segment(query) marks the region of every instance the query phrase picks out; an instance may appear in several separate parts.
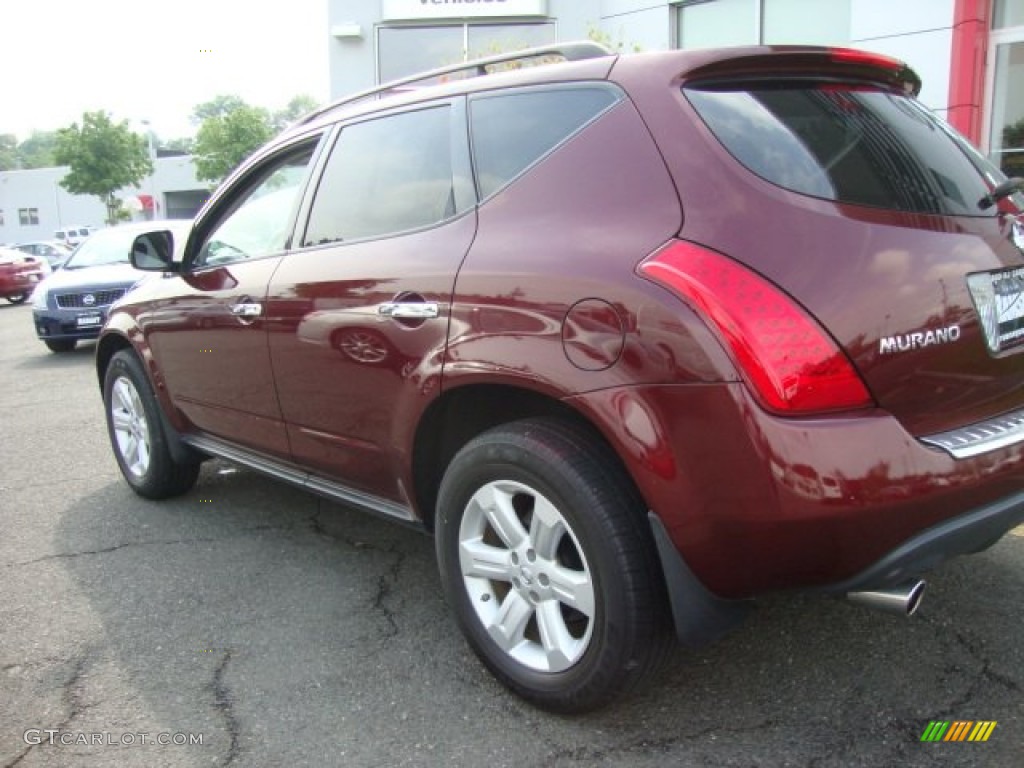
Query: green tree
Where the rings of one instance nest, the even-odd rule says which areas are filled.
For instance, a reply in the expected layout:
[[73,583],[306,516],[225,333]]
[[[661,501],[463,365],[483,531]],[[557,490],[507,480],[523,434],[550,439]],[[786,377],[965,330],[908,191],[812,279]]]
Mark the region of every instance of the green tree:
[[54,158],[58,164],[70,166],[70,170],[60,183],[69,193],[98,196],[107,208],[107,224],[113,224],[120,218],[121,202],[114,193],[125,186],[136,186],[153,170],[146,140],[129,129],[127,120],[114,124],[106,111],[84,112],[81,127],[77,122],[57,132],[57,142]]
[[19,160],[17,152],[17,139],[15,135],[11,134],[0,134],[0,171],[16,170],[19,166]]
[[274,112],[272,116],[272,129],[275,133],[280,132],[306,115],[319,107],[318,101],[306,94],[302,94],[292,98],[284,109]]
[[239,108],[249,106],[239,96],[227,94],[223,94],[215,97],[194,107],[191,117],[192,123],[201,124],[210,118],[224,117]]
[[239,164],[273,136],[270,114],[264,109],[243,104],[224,114],[207,117],[199,127],[193,149],[197,178],[218,183]]
[[18,145],[18,155],[22,169],[31,169],[51,167],[56,166],[55,153],[57,142],[57,133],[53,131],[34,131],[29,137]]

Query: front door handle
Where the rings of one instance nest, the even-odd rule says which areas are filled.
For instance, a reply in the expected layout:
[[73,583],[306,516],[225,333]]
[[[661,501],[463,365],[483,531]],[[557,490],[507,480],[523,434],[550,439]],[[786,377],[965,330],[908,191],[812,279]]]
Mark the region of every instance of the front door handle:
[[378,311],[380,315],[402,319],[429,319],[439,317],[439,308],[437,302],[392,302],[379,305]]
[[239,303],[230,306],[230,310],[233,316],[244,318],[254,318],[260,316],[262,312],[262,305],[258,303]]

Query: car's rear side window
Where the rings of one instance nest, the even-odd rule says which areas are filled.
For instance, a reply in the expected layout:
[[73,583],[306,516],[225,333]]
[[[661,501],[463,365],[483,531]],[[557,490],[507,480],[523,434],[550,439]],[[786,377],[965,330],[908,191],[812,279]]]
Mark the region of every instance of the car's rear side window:
[[474,97],[470,105],[471,132],[479,193],[483,199],[492,195],[554,148],[620,100],[618,92],[610,86],[595,84],[584,86],[567,86],[490,94]]
[[992,215],[979,209],[978,202],[988,191],[981,176],[936,117],[909,96],[871,87],[824,85],[784,85],[752,89],[686,88],[683,92],[721,143],[748,169],[778,186],[815,197],[906,212],[954,215]]
[[451,145],[451,107],[441,106],[377,118],[345,127],[331,153],[316,193],[303,246],[386,236],[436,224],[456,214]]

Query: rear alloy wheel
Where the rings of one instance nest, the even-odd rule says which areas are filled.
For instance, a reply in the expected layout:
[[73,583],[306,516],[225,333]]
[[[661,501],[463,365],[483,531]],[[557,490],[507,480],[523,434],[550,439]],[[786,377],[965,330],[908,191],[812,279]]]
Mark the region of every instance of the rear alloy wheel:
[[616,460],[595,437],[558,421],[519,421],[487,432],[468,443],[452,460],[440,488],[437,521],[437,547],[443,586],[471,646],[488,668],[510,689],[542,708],[562,712],[591,711],[651,676],[670,648],[669,615],[656,554],[640,499]]
[[73,339],[45,339],[44,342],[47,347],[51,352],[58,353],[64,353],[69,352],[75,349],[77,341]]
[[110,440],[119,467],[126,480],[139,495],[154,499],[166,498],[184,493],[194,485],[200,466],[198,462],[176,462],[168,447],[156,400],[149,382],[135,354],[130,350],[122,350],[113,356],[106,372],[104,383],[104,401]]
[[9,295],[5,298],[12,304],[18,305],[24,303],[28,299],[29,293],[20,293],[22,294]]

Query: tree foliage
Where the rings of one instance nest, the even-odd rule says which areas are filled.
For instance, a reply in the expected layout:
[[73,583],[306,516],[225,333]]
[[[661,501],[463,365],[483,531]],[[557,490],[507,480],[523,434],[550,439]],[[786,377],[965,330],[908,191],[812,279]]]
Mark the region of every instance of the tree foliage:
[[215,182],[220,181],[273,135],[270,116],[266,109],[241,104],[225,114],[206,117],[199,128],[193,148],[193,154],[197,178]]
[[274,112],[272,116],[272,128],[275,133],[280,132],[306,115],[319,107],[318,101],[306,94],[301,94],[292,98],[284,109]]
[[0,134],[0,171],[7,171],[16,169],[20,166],[17,151],[18,142],[16,136],[12,134]]
[[56,145],[56,132],[42,132],[36,131],[26,140],[19,143],[14,134],[0,134],[0,171],[17,170],[24,170],[51,167],[57,164],[54,157],[54,153]]
[[207,120],[213,118],[223,118],[239,108],[248,106],[245,101],[235,95],[221,94],[208,101],[195,106],[191,118],[192,122],[200,125]]
[[109,114],[103,111],[84,112],[81,126],[77,123],[58,131],[54,158],[58,164],[71,166],[60,185],[72,194],[80,194],[98,196],[107,208],[107,220],[110,225],[119,219],[120,202],[115,193],[123,187],[136,186],[153,171],[146,140],[129,129],[128,122],[113,123]]

